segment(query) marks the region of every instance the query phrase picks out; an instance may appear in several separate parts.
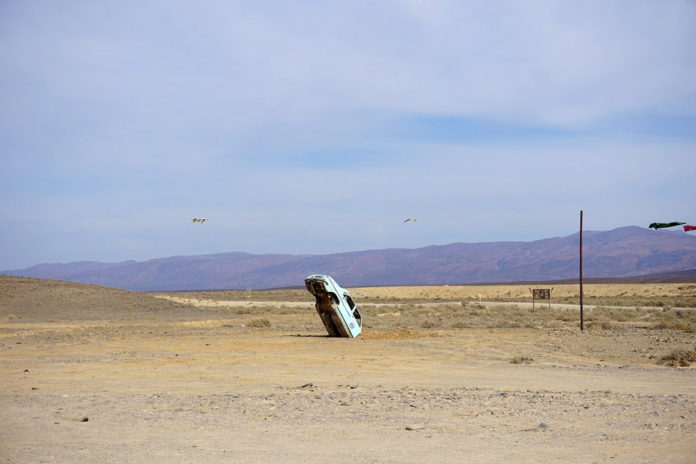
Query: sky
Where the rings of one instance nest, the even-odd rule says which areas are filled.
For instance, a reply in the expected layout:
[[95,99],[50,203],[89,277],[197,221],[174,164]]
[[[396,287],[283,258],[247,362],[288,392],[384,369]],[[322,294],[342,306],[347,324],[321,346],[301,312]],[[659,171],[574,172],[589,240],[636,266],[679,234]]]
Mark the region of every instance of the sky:
[[[0,270],[20,269],[38,264],[83,261],[116,262],[224,252],[319,254],[387,248],[414,248],[458,242],[528,241],[577,233],[582,209],[585,230],[605,230],[660,221],[696,221],[696,1],[360,1],[183,1],[1,0],[0,15]],[[192,224],[192,217],[209,217],[208,222]]]

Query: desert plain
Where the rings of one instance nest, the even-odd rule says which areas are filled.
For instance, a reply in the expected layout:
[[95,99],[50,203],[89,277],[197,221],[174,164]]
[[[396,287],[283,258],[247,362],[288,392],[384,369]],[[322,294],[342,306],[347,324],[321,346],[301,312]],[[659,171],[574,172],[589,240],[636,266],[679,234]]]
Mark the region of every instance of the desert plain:
[[530,285],[350,288],[364,318],[364,331],[357,339],[329,338],[313,306],[313,297],[303,289],[142,293],[84,284],[0,276],[0,462],[165,463],[177,462],[430,463],[443,462],[696,463],[696,313],[696,282],[584,285],[584,330],[579,330],[578,285],[555,285],[550,302],[531,302]]

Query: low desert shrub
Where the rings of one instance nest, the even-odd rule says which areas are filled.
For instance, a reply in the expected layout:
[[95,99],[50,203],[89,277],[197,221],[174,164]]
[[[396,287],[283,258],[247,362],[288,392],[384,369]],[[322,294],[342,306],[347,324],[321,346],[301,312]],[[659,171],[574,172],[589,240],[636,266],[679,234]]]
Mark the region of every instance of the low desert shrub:
[[696,308],[696,298],[684,298],[676,302],[674,306],[678,308]]
[[673,321],[661,321],[651,327],[654,330],[678,330],[689,333],[696,333],[696,325],[692,323],[687,322]]
[[470,328],[472,327],[471,324],[463,322],[456,322],[452,324],[451,327],[455,329],[461,329]]
[[236,309],[231,309],[229,312],[233,314],[240,314],[238,315],[250,314],[252,313],[252,309],[250,308],[234,308]]
[[686,332],[692,333],[696,332],[696,311],[681,309],[667,309],[662,312],[655,312],[649,320],[655,324],[651,327],[658,330],[665,329],[680,330]]
[[454,315],[458,314],[462,312],[462,308],[455,304],[446,304],[441,306],[440,311],[444,314],[449,314]]
[[268,327],[272,326],[269,320],[265,318],[260,318],[262,319],[255,319],[246,324],[250,327],[259,328]]
[[662,357],[659,362],[666,365],[673,367],[685,367],[689,366],[691,362],[696,362],[696,347],[692,350],[678,349],[669,354]]
[[517,321],[503,320],[499,320],[494,324],[491,326],[494,328],[499,328],[503,329],[506,328],[523,328],[524,326],[525,325]]
[[588,329],[597,330],[611,330],[615,328],[613,324],[609,321],[593,321],[589,323],[588,322],[587,327]]
[[529,357],[521,356],[517,356],[512,358],[510,362],[513,364],[530,364],[534,361],[533,358]]

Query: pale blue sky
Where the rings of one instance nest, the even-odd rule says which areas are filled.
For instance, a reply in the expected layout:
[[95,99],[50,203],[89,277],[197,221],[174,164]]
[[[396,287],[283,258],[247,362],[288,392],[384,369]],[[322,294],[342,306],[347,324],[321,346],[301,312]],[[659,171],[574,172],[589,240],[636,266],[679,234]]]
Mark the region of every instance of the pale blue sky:
[[[0,1],[0,271],[48,262],[141,260],[170,256],[235,251],[258,253],[321,253],[466,242],[539,239],[576,233],[582,208],[588,231],[677,220],[696,224],[696,1],[524,1],[353,1],[349,2],[21,1]],[[204,225],[190,223],[194,216],[210,217]],[[401,223],[406,216],[419,218],[416,223]]]

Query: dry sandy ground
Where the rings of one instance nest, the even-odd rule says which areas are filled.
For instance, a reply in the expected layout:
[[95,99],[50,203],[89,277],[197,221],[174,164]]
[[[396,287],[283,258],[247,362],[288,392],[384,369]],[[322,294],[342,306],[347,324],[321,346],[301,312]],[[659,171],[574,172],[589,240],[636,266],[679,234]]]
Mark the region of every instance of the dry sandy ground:
[[[485,299],[512,298],[519,300],[529,300],[531,295],[530,288],[551,288],[552,299],[579,295],[579,286],[575,284],[563,284],[523,285],[470,285],[420,286],[402,287],[398,286],[386,287],[363,287],[351,289],[351,293],[357,298],[392,298],[398,295],[405,298],[446,299],[460,299],[478,297]],[[638,284],[624,283],[620,284],[584,284],[584,291],[585,295],[604,297],[642,294],[660,296],[681,294],[686,295],[696,295],[696,284],[690,283],[660,283]]]
[[[572,324],[559,327],[431,329],[399,326],[397,314],[380,317],[366,309],[364,334],[356,340],[329,338],[312,307],[245,301],[252,309],[234,312],[225,308],[197,308],[150,295],[97,287],[23,279],[0,278],[0,406],[3,426],[0,430],[0,462],[19,463],[52,462],[170,463],[175,462],[285,462],[430,463],[437,462],[692,463],[696,461],[696,371],[692,368],[670,368],[656,362],[664,353],[696,347],[696,333],[638,328],[579,332]],[[530,363],[512,364],[513,357]]]

